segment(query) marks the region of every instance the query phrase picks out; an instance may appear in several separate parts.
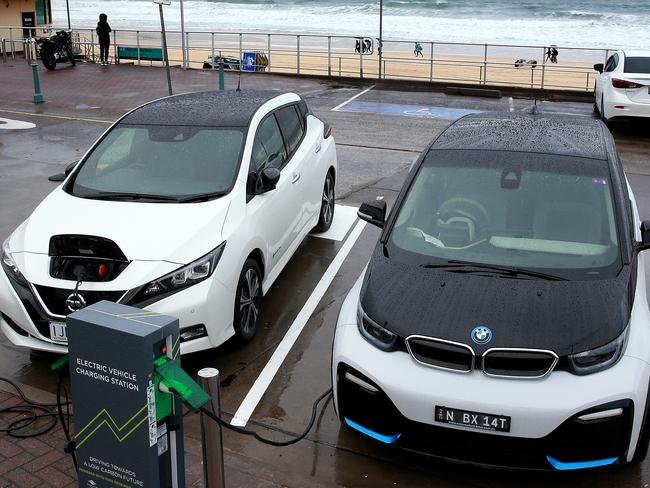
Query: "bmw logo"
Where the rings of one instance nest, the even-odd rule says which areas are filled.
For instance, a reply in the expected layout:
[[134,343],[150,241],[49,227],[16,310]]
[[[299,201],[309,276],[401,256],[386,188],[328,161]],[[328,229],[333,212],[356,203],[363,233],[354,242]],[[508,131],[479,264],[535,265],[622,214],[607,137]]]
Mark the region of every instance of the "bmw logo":
[[473,342],[479,345],[484,345],[488,343],[492,340],[493,334],[490,328],[484,325],[479,325],[472,330],[470,335]]

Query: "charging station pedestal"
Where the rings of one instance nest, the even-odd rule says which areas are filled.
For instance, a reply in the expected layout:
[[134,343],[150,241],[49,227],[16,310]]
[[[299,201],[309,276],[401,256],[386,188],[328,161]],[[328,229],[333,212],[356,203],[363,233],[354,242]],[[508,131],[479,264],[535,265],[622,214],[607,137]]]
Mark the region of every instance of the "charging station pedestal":
[[69,341],[69,359],[75,431],[76,453],[79,469],[79,487],[120,487],[183,488],[185,484],[181,401],[175,396],[160,391],[159,384],[163,380],[159,371],[178,371],[180,354],[178,319],[119,304],[103,301],[69,315],[66,322]]

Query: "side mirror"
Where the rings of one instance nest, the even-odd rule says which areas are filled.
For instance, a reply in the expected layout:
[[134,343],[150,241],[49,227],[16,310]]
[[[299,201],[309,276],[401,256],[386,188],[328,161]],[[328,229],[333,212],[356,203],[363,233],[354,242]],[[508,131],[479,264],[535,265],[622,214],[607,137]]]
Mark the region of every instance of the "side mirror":
[[372,201],[362,203],[362,204],[358,211],[358,217],[363,220],[380,228],[383,228],[385,224],[386,212],[386,202],[382,200]]
[[275,189],[278,182],[280,178],[281,174],[280,170],[276,168],[265,168],[260,175],[257,191],[258,194],[267,192]]
[[48,177],[48,181],[55,182],[63,182],[66,178],[66,177],[65,173],[58,173]]
[[601,73],[603,73],[604,69],[604,64],[602,63],[597,63],[599,64],[594,64],[593,69],[598,72]]
[[64,173],[58,173],[48,177],[48,180],[52,182],[61,182],[65,180],[70,174],[74,169],[78,163],[79,162],[75,161],[66,166]]
[[641,225],[641,242],[637,244],[637,250],[642,251],[650,248],[650,220],[644,220]]

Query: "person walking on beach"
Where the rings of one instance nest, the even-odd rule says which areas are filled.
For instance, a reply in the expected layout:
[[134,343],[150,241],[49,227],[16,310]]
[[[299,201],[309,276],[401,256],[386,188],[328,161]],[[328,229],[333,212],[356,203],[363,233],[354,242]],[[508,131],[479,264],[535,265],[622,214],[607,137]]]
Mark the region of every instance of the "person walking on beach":
[[552,47],[551,52],[550,60],[552,63],[557,64],[557,58],[559,53],[557,49],[554,47]]
[[415,57],[418,57],[418,55],[422,57],[423,57],[423,52],[422,54],[423,49],[420,43],[418,42],[416,42],[414,51]]
[[104,12],[99,15],[99,21],[97,25],[96,32],[97,33],[100,46],[100,61],[102,66],[108,66],[108,56],[110,44],[110,33],[113,31],[107,21],[107,16]]

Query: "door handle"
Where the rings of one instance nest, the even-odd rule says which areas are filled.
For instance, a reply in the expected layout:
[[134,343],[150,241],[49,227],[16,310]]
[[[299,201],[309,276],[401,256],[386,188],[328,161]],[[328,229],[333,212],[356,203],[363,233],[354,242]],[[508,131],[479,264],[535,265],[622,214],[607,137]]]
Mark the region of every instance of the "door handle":
[[297,183],[300,179],[301,178],[301,174],[299,173],[294,173],[292,177],[292,184],[293,184]]
[[321,144],[319,144],[316,146],[315,153],[319,153],[320,152],[322,147]]

